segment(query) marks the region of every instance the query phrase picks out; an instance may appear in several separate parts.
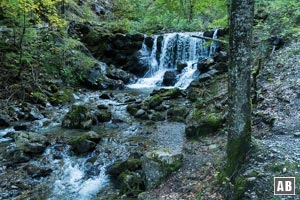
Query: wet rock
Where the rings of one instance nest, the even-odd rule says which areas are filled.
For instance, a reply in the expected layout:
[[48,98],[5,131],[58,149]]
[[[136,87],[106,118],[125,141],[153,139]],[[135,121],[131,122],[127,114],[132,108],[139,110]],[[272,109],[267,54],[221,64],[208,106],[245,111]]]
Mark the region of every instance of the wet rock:
[[202,73],[208,72],[209,71],[209,67],[213,65],[214,64],[214,60],[210,58],[205,60],[204,60],[197,63],[197,69]]
[[101,110],[108,110],[108,106],[101,104],[96,106],[98,107],[97,108]]
[[107,92],[104,92],[100,94],[99,98],[104,99],[112,99],[113,97],[113,95],[112,94]]
[[177,72],[175,71],[169,71],[165,72],[165,73],[163,77],[163,85],[166,86],[171,86],[175,85],[176,81]]
[[45,167],[37,166],[30,164],[23,167],[23,168],[27,173],[27,174],[33,178],[36,178],[45,177],[51,174],[52,170],[52,169]]
[[43,153],[46,148],[48,144],[48,138],[43,135],[38,133],[30,132],[23,132],[21,133],[16,135],[14,140],[15,140],[16,145],[17,149],[18,149],[26,153],[33,154],[39,154]]
[[88,131],[76,136],[72,136],[71,139],[70,144],[72,148],[72,149],[76,154],[80,154],[89,152],[93,151],[96,147],[97,143],[101,140],[101,136],[97,133],[94,131]]
[[133,115],[137,118],[143,117],[141,116],[145,115],[146,115],[146,114],[145,110],[141,109],[140,109],[136,112],[137,113]]
[[[92,89],[106,90],[107,89],[122,89],[124,88],[124,84],[123,81],[119,80],[114,80],[109,78],[104,74],[102,65],[96,65],[90,72],[88,76],[87,77],[86,81],[85,81],[87,86]],[[105,65],[106,67],[104,68],[109,68]]]
[[161,149],[161,150],[152,151],[145,154],[143,158],[142,167],[145,174],[146,180],[146,187],[147,189],[151,189],[155,187],[160,184],[162,180],[172,173],[174,171],[181,167],[183,160],[183,155],[180,153],[171,152],[165,149]]
[[293,134],[295,138],[300,138],[300,132],[296,132]]
[[75,137],[73,138],[71,143],[72,149],[76,154],[80,154],[90,152],[94,150],[97,144],[94,142],[79,136],[80,137]]
[[180,61],[178,61],[177,64],[177,70],[180,74],[184,68],[187,67],[187,63],[183,63]]
[[10,126],[9,121],[9,117],[4,115],[0,114],[0,127],[9,127]]
[[97,120],[97,122],[106,122],[110,121],[112,117],[112,113],[110,111],[104,110],[99,110],[95,112],[94,115],[96,116]]
[[14,126],[14,130],[17,131],[28,131],[30,128],[30,124],[28,123],[21,123],[23,124],[18,124]]
[[3,158],[5,158],[8,162],[17,163],[23,163],[27,162],[31,159],[29,155],[28,155],[22,151],[15,147],[11,148],[7,148],[5,152],[3,152]]
[[78,128],[87,129],[91,128],[92,125],[93,117],[90,111],[86,106],[80,105],[73,105],[71,109],[64,117],[62,121],[62,127],[67,128]]
[[132,82],[136,80],[137,78],[131,74],[121,69],[118,69],[112,65],[107,69],[107,74],[105,75],[109,78],[116,80],[121,80],[126,84],[130,82]]
[[126,109],[128,113],[134,116],[141,107],[141,105],[139,104],[131,104],[127,106]]

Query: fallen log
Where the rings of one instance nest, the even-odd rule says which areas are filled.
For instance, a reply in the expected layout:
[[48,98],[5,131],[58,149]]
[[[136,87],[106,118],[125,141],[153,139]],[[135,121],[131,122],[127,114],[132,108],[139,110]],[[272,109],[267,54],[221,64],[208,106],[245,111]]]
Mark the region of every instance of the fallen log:
[[212,38],[203,36],[199,36],[193,35],[190,37],[200,38],[201,39],[210,40],[218,42],[225,44],[228,44],[228,42],[223,40]]

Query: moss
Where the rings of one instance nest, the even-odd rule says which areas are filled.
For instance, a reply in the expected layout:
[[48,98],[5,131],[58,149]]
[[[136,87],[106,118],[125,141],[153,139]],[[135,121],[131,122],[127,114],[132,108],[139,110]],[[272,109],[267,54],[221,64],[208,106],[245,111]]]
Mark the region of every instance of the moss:
[[129,104],[126,108],[127,112],[132,115],[135,115],[140,108],[141,106],[137,104]]
[[250,134],[249,136],[247,135],[248,136],[232,138],[228,139],[227,146],[227,159],[226,170],[226,174],[230,177],[234,176],[240,168],[241,166],[244,162],[246,155],[249,150],[250,144]]
[[241,176],[240,176],[236,178],[234,186],[236,199],[242,199],[246,190],[247,182],[245,178]]
[[213,129],[217,129],[222,126],[222,121],[223,121],[221,116],[219,115],[221,114],[212,113],[210,114],[209,114],[205,116],[204,115],[203,122]]
[[32,92],[30,96],[32,100],[33,103],[40,104],[44,106],[46,105],[47,101],[47,96],[44,94],[40,92]]
[[90,111],[86,106],[80,105],[72,105],[72,107],[70,111],[66,114],[62,121],[62,126],[68,128],[81,128],[88,129],[91,127],[92,123],[92,117]]
[[72,96],[73,91],[72,89],[64,88],[63,89],[56,92],[51,96],[49,100],[51,104],[56,106],[57,105],[64,104],[69,102],[73,102],[74,100],[73,94]]
[[153,108],[152,109],[156,107],[157,106],[161,105],[161,104],[163,101],[162,97],[159,95],[155,95],[151,97],[148,102],[149,108]]

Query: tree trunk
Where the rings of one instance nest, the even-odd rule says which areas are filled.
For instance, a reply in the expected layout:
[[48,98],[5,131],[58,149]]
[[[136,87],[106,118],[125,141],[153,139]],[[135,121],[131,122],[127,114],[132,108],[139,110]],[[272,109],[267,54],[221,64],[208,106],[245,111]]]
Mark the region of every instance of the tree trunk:
[[251,136],[251,98],[250,94],[251,84],[251,55],[252,35],[254,8],[254,0],[229,0],[229,76],[228,80],[229,102],[228,125],[227,162],[227,174],[232,178],[234,178],[239,167],[244,162],[250,146]]

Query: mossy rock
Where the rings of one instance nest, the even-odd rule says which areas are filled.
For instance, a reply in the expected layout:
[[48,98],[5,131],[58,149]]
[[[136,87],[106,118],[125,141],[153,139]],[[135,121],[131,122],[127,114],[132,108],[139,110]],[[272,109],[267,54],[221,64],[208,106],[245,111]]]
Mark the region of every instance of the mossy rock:
[[76,136],[72,136],[71,139],[70,144],[72,148],[72,149],[76,154],[80,154],[90,152],[94,150],[97,144],[101,139],[100,135],[94,131],[88,131]]
[[51,96],[49,100],[51,104],[55,106],[63,104],[70,102],[73,102],[74,100],[74,98],[72,94],[73,92],[73,90],[69,89],[64,89],[60,90],[56,92]]
[[131,171],[135,171],[141,169],[142,165],[142,161],[143,160],[139,159],[132,158],[125,161],[116,161],[106,172],[112,176],[117,176],[121,174],[122,172],[127,170]]
[[148,102],[149,108],[153,109],[154,108],[162,104],[163,100],[161,96],[159,95],[155,95],[151,97]]
[[40,92],[33,92],[30,94],[31,100],[31,102],[36,104],[40,104],[41,105],[46,106],[47,100],[47,96],[44,94]]
[[132,197],[137,197],[138,194],[144,191],[145,191],[145,178],[142,172],[142,159],[131,158],[125,161],[119,161],[115,162],[112,166],[108,168],[107,173],[111,175],[113,182],[116,186],[116,187],[120,189],[120,193]]
[[186,107],[180,106],[174,106],[168,110],[167,113],[167,119],[171,121],[184,122],[187,115],[188,115],[189,111]]
[[160,149],[162,150],[157,150],[146,153],[143,158],[143,165],[142,165],[146,180],[146,187],[147,189],[151,189],[157,186],[158,185],[167,177],[173,172],[180,168],[182,166],[183,162],[183,155],[184,154],[171,152],[166,149]]
[[223,125],[223,119],[221,115],[222,114],[213,113],[209,113],[211,114],[204,115],[201,117],[197,116],[198,119],[197,122],[191,125],[186,127],[186,134],[187,138],[193,138],[195,139],[199,137],[204,136],[209,134],[214,133],[220,129]]
[[126,170],[119,175],[117,179],[118,185],[119,190],[120,188],[120,193],[122,194],[126,194],[126,196],[131,197],[137,197],[139,193],[144,192],[145,190],[145,183],[143,175],[141,173],[137,172],[130,171]]
[[134,117],[137,112],[141,107],[141,105],[137,104],[129,104],[126,108],[127,112],[132,115],[133,115]]
[[91,128],[92,124],[93,116],[92,116],[90,111],[86,106],[82,105],[72,105],[72,107],[70,111],[66,114],[62,121],[62,127],[67,128],[78,128],[87,129]]
[[154,90],[150,95],[152,96],[159,95],[159,96],[164,98],[165,99],[170,99],[177,98],[183,95],[182,91],[178,88],[176,87],[171,89],[166,89],[162,88],[164,89]]
[[100,110],[98,111],[95,112],[96,119],[97,117],[97,122],[106,122],[110,121],[112,117],[112,113],[110,111],[106,110]]

